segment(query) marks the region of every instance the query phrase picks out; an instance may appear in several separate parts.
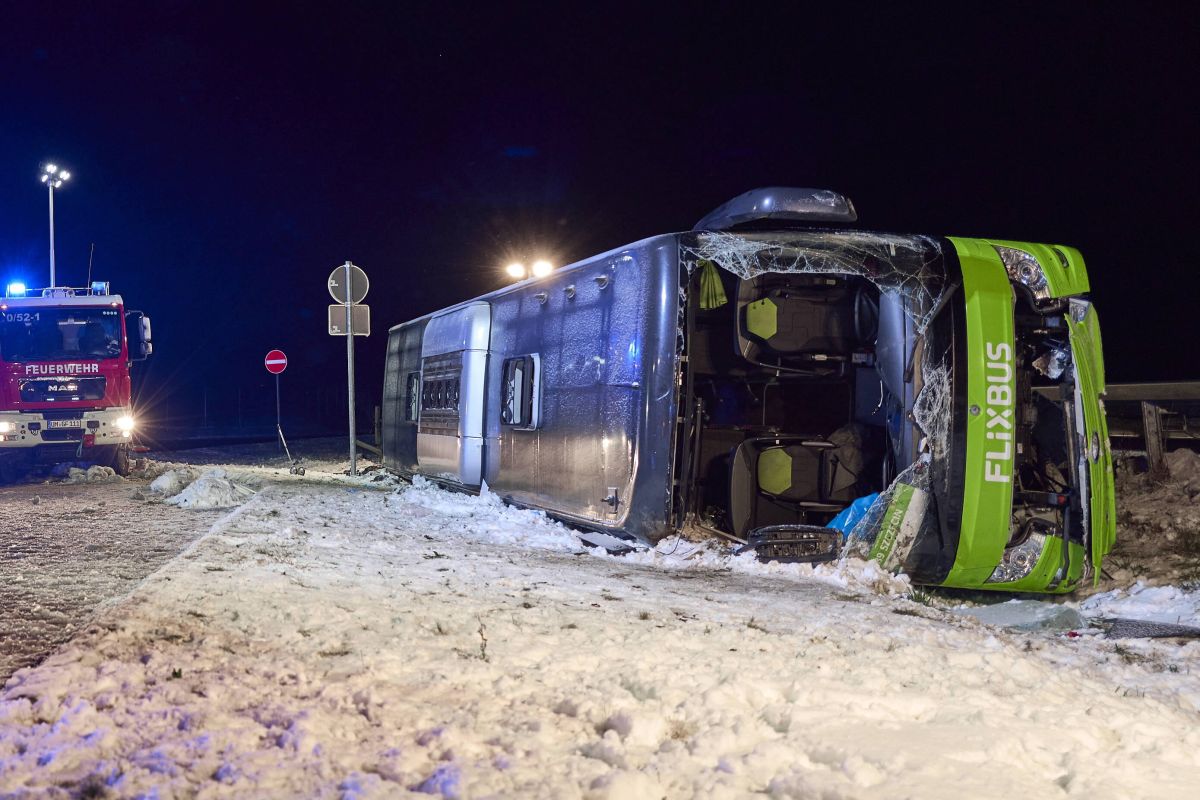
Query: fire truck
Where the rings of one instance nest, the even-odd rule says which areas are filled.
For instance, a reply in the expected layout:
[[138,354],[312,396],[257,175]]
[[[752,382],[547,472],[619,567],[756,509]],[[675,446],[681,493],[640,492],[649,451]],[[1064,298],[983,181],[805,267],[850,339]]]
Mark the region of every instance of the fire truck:
[[127,311],[121,296],[110,293],[108,282],[96,282],[85,288],[57,287],[31,290],[18,283],[8,285],[0,305],[0,482],[14,482],[36,464],[82,461],[110,466],[119,474],[128,474],[131,438],[137,423],[132,404],[130,368],[133,362],[146,359],[152,352],[150,319],[141,311]]

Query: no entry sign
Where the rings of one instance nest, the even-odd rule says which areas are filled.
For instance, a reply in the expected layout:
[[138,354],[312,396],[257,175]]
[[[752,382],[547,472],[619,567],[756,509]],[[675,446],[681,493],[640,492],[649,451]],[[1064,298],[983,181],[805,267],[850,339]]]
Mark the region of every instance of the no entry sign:
[[283,373],[287,366],[287,357],[281,350],[271,350],[266,355],[264,362],[265,368],[269,373],[277,375]]

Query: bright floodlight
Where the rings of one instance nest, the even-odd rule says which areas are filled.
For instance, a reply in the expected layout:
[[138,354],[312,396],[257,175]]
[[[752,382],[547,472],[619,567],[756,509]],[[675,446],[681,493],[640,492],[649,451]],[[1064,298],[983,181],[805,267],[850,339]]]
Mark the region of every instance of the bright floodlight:
[[54,190],[61,187],[71,177],[71,173],[65,169],[61,170],[55,163],[44,163],[41,178],[41,182],[48,187],[50,258],[50,288],[56,287],[54,233]]
[[553,267],[549,261],[543,260],[538,260],[533,263],[532,268],[532,272],[535,277],[544,277],[548,275],[553,271]]
[[52,188],[58,188],[62,186],[64,182],[70,179],[71,173],[65,169],[60,169],[56,164],[46,164],[43,168],[43,172],[41,176],[41,182]]
[[507,264],[505,270],[508,275],[516,279],[523,279],[526,275],[526,270],[523,264],[517,262]]

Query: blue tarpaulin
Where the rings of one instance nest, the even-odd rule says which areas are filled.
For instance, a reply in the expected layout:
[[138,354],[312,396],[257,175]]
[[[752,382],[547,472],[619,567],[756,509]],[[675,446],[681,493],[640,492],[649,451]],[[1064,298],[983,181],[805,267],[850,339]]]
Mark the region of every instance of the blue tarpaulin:
[[872,493],[855,500],[825,526],[842,531],[843,537],[847,537],[854,528],[866,515],[871,506],[878,497],[879,493]]

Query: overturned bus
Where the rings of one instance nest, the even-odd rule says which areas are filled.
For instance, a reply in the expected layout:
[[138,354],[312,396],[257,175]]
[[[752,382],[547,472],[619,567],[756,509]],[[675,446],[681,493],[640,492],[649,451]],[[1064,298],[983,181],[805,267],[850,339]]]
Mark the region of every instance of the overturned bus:
[[394,327],[389,332],[383,404],[383,454],[388,469],[470,491],[485,485],[511,503],[539,508],[576,527],[651,544],[670,534],[717,535],[745,544],[765,559],[820,561],[851,551],[907,573],[919,584],[1015,591],[1066,592],[1097,571],[1116,538],[1112,465],[1103,407],[1104,377],[1099,328],[1082,256],[1071,247],[1007,241],[878,233],[853,229],[857,215],[849,199],[830,191],[776,188],[749,191],[707,215],[692,231],[651,237]]

